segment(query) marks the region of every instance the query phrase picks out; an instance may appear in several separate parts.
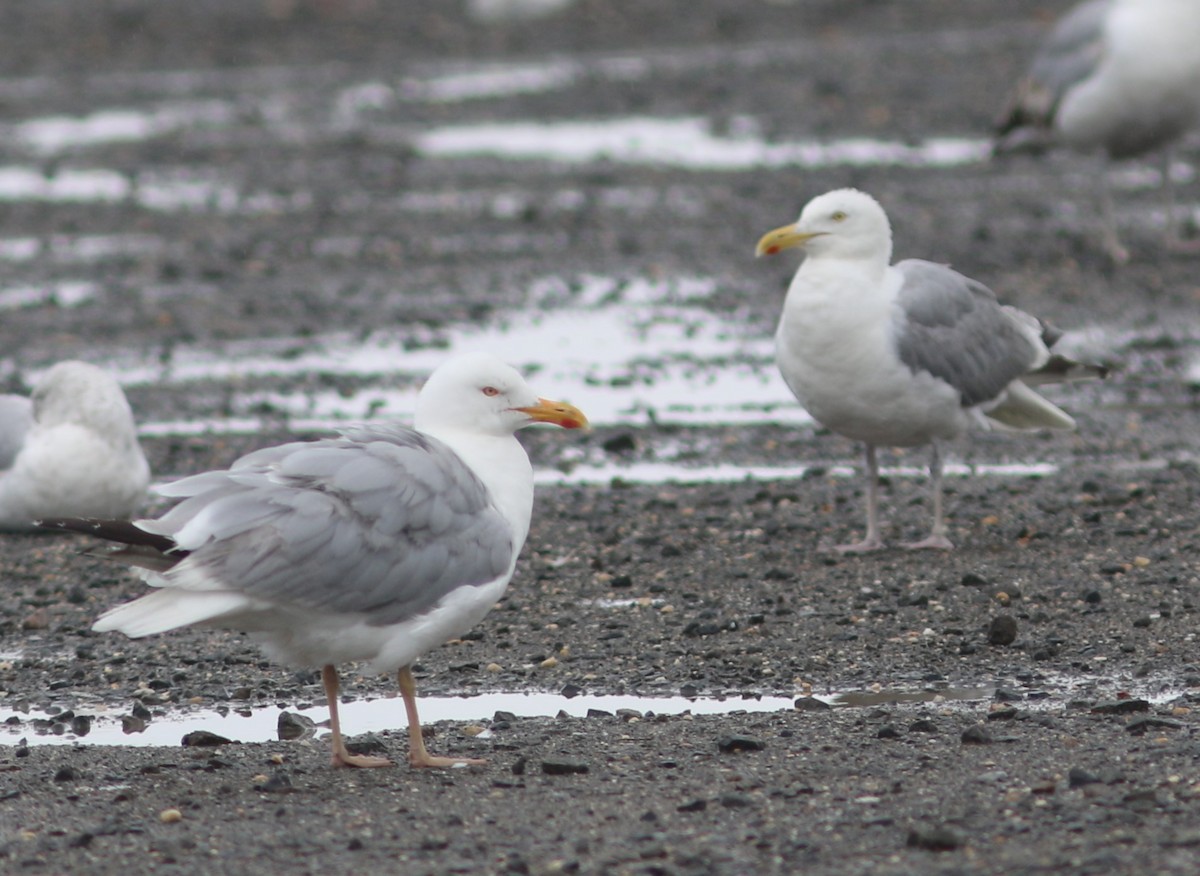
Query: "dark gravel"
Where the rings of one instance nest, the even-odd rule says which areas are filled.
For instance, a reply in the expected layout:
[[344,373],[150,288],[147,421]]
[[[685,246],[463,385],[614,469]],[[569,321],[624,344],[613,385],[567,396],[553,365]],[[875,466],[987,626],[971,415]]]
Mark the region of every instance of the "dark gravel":
[[[427,655],[416,672],[421,695],[492,689],[741,696],[855,693],[832,707],[720,715],[594,714],[588,718],[481,716],[482,738],[460,721],[432,724],[434,751],[487,757],[488,766],[447,772],[330,770],[326,745],[300,719],[283,721],[287,742],[222,744],[210,736],[163,748],[40,745],[33,712],[71,710],[70,730],[81,735],[103,703],[133,728],[178,707],[302,706],[321,701],[316,675],[270,664],[238,635],[190,630],[136,642],[88,630],[98,612],[142,589],[124,569],[81,554],[81,541],[18,535],[0,540],[0,651],[0,690],[28,744],[0,747],[0,870],[33,873],[449,873],[830,874],[1195,873],[1200,867],[1200,724],[1193,710],[1197,686],[1196,399],[1183,374],[1196,349],[1197,261],[1165,255],[1155,231],[1134,221],[1159,203],[1153,189],[1120,193],[1134,263],[1115,272],[1095,247],[1094,166],[1070,155],[940,170],[872,167],[708,173],[612,164],[558,168],[488,160],[420,161],[394,132],[467,119],[700,114],[720,125],[753,114],[769,137],[983,135],[1046,22],[1067,4],[1038,0],[592,2],[584,0],[533,25],[472,23],[457,3],[293,2],[172,4],[70,0],[3,5],[0,18],[0,124],[147,101],[157,71],[204,71],[180,97],[241,100],[246,115],[230,132],[181,134],[88,150],[85,161],[134,174],[213,165],[280,196],[311,192],[309,207],[241,218],[208,211],[150,214],[127,202],[106,205],[16,201],[0,209],[0,238],[151,231],[171,241],[169,252],[97,264],[95,306],[6,310],[0,327],[5,379],[65,356],[387,325],[435,326],[519,303],[526,280],[550,271],[713,275],[720,283],[712,308],[769,332],[794,262],[752,263],[752,243],[819,192],[850,183],[874,192],[894,213],[898,254],[945,260],[1062,327],[1116,324],[1139,334],[1102,351],[1114,376],[1055,395],[1081,422],[1074,436],[979,435],[954,451],[967,461],[1048,460],[1060,468],[1046,478],[951,478],[947,493],[953,553],[836,558],[819,549],[861,529],[862,482],[829,475],[828,461],[856,458],[850,442],[813,428],[606,428],[582,437],[549,432],[526,436],[538,465],[560,464],[563,447],[581,443],[598,456],[637,460],[665,433],[703,460],[813,464],[800,482],[542,489],[530,537],[509,595],[470,636]],[[626,82],[586,75],[570,89],[475,103],[405,103],[373,128],[334,136],[317,123],[343,87],[376,79],[390,83],[480,61],[532,61],[646,57],[662,75]],[[512,230],[512,217],[390,211],[385,195],[406,190],[549,192],[570,183],[589,206],[568,216],[534,207],[518,219],[530,245],[502,253],[490,240]],[[156,472],[196,471],[291,434],[284,425],[267,435],[146,440]],[[602,208],[602,195],[616,185],[686,191],[703,207],[688,218],[658,207],[634,217]],[[910,538],[926,529],[925,483],[893,478],[883,490],[891,537]],[[139,418],[158,420],[221,404],[220,385],[185,399],[147,387],[132,394]],[[50,256],[0,263],[0,286],[28,285],[76,275]],[[257,113],[267,82],[303,123],[285,138]],[[308,242],[341,235],[372,241],[359,258],[318,259]],[[391,694],[391,681],[345,672],[350,698]],[[403,727],[362,740],[403,758]],[[363,195],[372,207],[339,213],[347,195]],[[472,245],[447,251],[432,244],[455,233]],[[3,164],[28,162],[11,144],[0,144]]]

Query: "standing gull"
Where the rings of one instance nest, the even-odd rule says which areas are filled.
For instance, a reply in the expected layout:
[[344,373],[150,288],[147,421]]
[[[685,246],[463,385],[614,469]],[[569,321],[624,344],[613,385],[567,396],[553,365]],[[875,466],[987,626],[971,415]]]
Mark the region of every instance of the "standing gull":
[[[1109,159],[1121,160],[1164,148],[1163,178],[1167,201],[1168,244],[1175,249],[1191,249],[1193,245],[1182,242],[1174,207],[1170,145],[1200,121],[1200,3],[1195,0],[1088,0],[1071,9],[1056,25],[1034,58],[1028,75],[1020,82],[997,127],[996,152],[1063,144],[1082,151],[1104,150]],[[1113,260],[1122,264],[1130,256],[1119,240],[1107,176],[1100,174],[1105,249]]]
[[533,494],[532,466],[514,432],[533,423],[550,423],[570,429],[587,426],[586,417],[574,406],[538,398],[515,370],[488,354],[469,354],[451,360],[434,371],[419,394],[413,430],[396,424],[363,425],[343,430],[341,437],[269,447],[242,457],[227,470],[195,475],[159,488],[159,493],[184,500],[158,519],[128,523],[80,520],[43,522],[126,543],[113,554],[143,569],[155,592],[106,612],[92,627],[98,631],[118,630],[136,638],[191,625],[243,630],[257,639],[271,658],[293,665],[320,666],[330,712],[333,765],[367,767],[387,766],[388,759],[352,754],[343,741],[338,716],[339,682],[336,663],[367,660],[376,671],[396,671],[408,718],[411,765],[437,767],[482,761],[430,756],[423,743],[410,666],[420,655],[475,626],[505,592],[530,526]]
[[63,361],[50,368],[38,382],[29,399],[18,396],[0,396],[0,530],[31,530],[36,518],[50,516],[130,517],[145,498],[150,476],[149,467],[137,439],[133,415],[118,381],[101,368],[79,361]]
[[805,207],[798,221],[767,233],[758,242],[756,255],[771,254],[793,247],[805,246],[807,256],[790,284],[776,336],[776,357],[783,378],[803,406],[820,424],[865,444],[868,479],[866,536],[862,542],[836,547],[840,552],[863,552],[885,547],[879,527],[877,446],[932,446],[933,527],[928,537],[905,547],[950,549],[942,507],[942,466],[937,442],[958,437],[972,423],[1020,428],[1074,429],[1074,419],[1030,389],[1028,385],[1086,376],[1102,376],[1101,369],[1078,365],[1048,352],[1059,334],[1022,310],[1000,305],[989,288],[944,266],[916,259],[891,265],[891,229],[885,211],[870,195],[849,188],[818,196]]

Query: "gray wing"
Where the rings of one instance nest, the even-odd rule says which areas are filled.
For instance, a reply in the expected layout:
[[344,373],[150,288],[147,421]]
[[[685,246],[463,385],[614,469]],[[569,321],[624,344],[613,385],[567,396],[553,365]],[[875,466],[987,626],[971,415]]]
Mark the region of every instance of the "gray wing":
[[[1074,7],[1060,19],[1035,56],[1027,76],[1018,84],[1011,101],[997,124],[997,135],[1003,137],[1019,130],[1050,128],[1058,105],[1068,90],[1094,73],[1104,54],[1104,23],[1114,0],[1089,0]],[[1013,138],[997,145],[1001,149],[1032,145]]]
[[994,400],[1015,379],[1041,364],[1046,357],[1046,346],[1037,339],[1043,327],[1036,319],[1014,308],[1002,306],[989,288],[947,267],[922,260],[906,260],[895,264],[904,279],[897,298],[903,317],[896,331],[897,350],[901,361],[915,372],[928,372],[959,391],[964,408]]
[[[340,438],[283,445],[245,456],[226,472],[210,472],[172,484],[169,493],[188,497],[161,519],[138,524],[147,530],[172,537],[189,555],[185,562],[246,595],[313,610],[368,614],[371,625],[386,625],[423,613],[455,588],[485,584],[508,571],[514,551],[512,530],[493,506],[486,487],[456,454],[438,440],[398,426],[377,425],[350,430]],[[164,574],[168,579],[183,571],[179,567]]]
[[1,395],[0,400],[0,471],[10,468],[23,446],[26,435],[33,423],[32,404],[29,398],[16,395]]

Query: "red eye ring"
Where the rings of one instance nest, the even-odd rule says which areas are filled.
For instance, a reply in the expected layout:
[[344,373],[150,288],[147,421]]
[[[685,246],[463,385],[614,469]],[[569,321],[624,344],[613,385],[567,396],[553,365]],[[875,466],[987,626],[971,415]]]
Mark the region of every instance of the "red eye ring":
[[491,386],[486,386],[482,389],[483,395],[490,397],[494,397],[500,394],[500,390],[495,387]]

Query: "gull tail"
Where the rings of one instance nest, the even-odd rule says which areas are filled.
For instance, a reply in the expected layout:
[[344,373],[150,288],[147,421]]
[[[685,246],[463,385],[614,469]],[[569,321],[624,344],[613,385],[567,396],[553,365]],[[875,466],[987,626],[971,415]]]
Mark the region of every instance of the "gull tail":
[[988,419],[1013,429],[1026,430],[1045,428],[1063,430],[1074,430],[1077,426],[1075,420],[1065,412],[1038,394],[1019,379],[1008,386],[1003,400],[995,406],[983,412]]
[[199,591],[170,588],[160,590],[114,608],[99,617],[92,627],[95,632],[120,631],[132,638],[139,638],[191,625],[203,623],[246,610],[249,602],[244,595],[228,591]]

